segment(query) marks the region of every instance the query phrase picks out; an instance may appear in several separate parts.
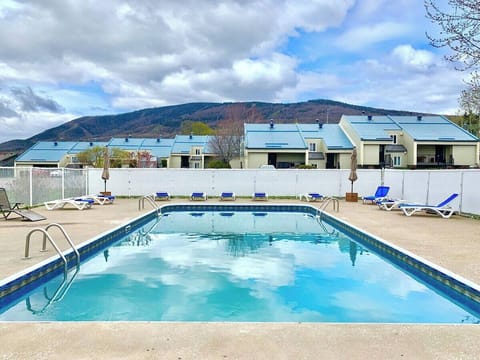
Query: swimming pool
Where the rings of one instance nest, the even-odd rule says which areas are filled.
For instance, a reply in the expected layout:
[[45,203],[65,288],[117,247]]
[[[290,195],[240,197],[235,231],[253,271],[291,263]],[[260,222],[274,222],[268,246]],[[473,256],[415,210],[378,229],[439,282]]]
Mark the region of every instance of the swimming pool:
[[[375,254],[375,246],[355,234],[356,228],[350,228],[350,237],[342,226],[332,227],[333,217],[325,216],[324,225],[318,222],[316,209],[309,206],[256,206],[168,205],[162,209],[163,216],[136,225],[137,231],[126,233],[100,249],[99,255],[84,263],[67,290],[50,303],[61,283],[61,276],[34,292],[25,294],[19,302],[0,315],[0,320],[114,320],[210,321],[393,322],[440,323],[477,322],[478,317],[468,301],[461,302],[459,297],[429,282],[419,282],[414,277],[421,278],[421,269],[413,277],[398,269],[399,265],[387,263]],[[456,305],[445,297],[450,297],[461,306]],[[436,293],[444,292],[445,298]]]

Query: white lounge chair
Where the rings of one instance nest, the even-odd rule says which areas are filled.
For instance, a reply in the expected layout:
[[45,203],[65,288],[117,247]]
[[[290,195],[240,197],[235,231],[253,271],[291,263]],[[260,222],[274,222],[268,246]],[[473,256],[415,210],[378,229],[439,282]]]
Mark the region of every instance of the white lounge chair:
[[79,210],[90,209],[94,202],[95,201],[91,199],[73,198],[67,198],[65,199],[56,200],[45,202],[44,204],[48,211],[49,210],[63,209],[66,205],[70,205],[74,207]]
[[305,200],[306,201],[308,202],[313,201],[318,201],[323,200],[324,196],[318,193],[315,193],[311,192],[313,193],[308,193],[302,194],[299,196],[301,201]]
[[388,200],[377,201],[376,203],[380,209],[384,210],[389,211],[396,209],[400,209],[400,205],[409,203],[408,202],[408,201],[401,199],[386,199]]
[[418,212],[425,212],[433,214],[437,214],[445,218],[449,218],[454,213],[454,209],[449,206],[448,204],[455,199],[459,195],[455,192],[446,199],[437,205],[431,205],[425,204],[427,205],[415,204],[400,204],[399,208],[403,210],[403,211],[406,216],[410,216]]
[[115,200],[115,196],[109,195],[104,195],[101,194],[97,195],[86,195],[76,199],[79,200],[93,200],[95,205],[96,204],[103,205],[109,204],[113,204],[114,200]]

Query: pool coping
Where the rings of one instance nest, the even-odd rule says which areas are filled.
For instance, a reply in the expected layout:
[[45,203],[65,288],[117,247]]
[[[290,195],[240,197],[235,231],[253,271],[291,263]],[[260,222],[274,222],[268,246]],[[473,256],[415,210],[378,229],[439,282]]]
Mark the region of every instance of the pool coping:
[[[161,214],[173,211],[256,211],[291,211],[308,213],[319,217],[328,224],[336,226],[356,241],[377,253],[412,276],[430,285],[452,301],[460,305],[467,306],[470,312],[474,311],[477,317],[480,312],[475,310],[480,308],[480,286],[450,271],[387,241],[340,219],[309,204],[234,204],[212,203],[206,204],[176,203],[174,204],[165,204],[151,211],[79,244],[77,248],[81,254],[82,262],[115,242],[121,237],[127,235]],[[9,307],[13,302],[38,285],[39,281],[43,282],[57,275],[63,271],[64,265],[59,255],[56,255],[0,281],[0,308]],[[69,260],[69,269],[75,266],[75,255],[72,249],[63,252],[64,256]]]

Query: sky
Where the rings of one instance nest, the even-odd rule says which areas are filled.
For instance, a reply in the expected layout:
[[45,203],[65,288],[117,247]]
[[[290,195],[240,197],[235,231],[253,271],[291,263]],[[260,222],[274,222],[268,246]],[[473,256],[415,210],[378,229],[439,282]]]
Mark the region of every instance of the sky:
[[422,0],[129,0],[1,0],[0,8],[0,142],[15,139],[23,139],[81,116],[115,114],[146,108],[195,102],[228,102],[257,101],[288,103],[319,99],[328,99],[359,105],[408,111],[450,114],[458,113],[458,98],[463,88],[466,74],[457,70],[443,58],[449,49],[437,49],[430,45],[425,33],[436,34],[439,29],[426,18]]

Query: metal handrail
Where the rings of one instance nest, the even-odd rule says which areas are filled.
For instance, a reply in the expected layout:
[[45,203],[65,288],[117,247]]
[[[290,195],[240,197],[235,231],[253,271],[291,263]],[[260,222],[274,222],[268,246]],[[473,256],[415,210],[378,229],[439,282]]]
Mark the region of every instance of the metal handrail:
[[61,250],[58,247],[50,235],[45,229],[39,228],[34,228],[27,234],[25,246],[25,259],[29,258],[30,239],[33,233],[38,232],[42,232],[44,235],[44,240],[45,246],[43,247],[43,251],[46,251],[46,239],[48,239],[58,254],[62,259],[64,263],[64,277],[66,280],[68,270],[68,266],[67,261]]
[[339,212],[339,201],[337,198],[331,197],[329,197],[324,200],[319,208],[319,211],[325,211],[326,207],[331,203],[332,203],[334,211]]
[[48,231],[51,227],[55,227],[59,229],[63,234],[68,243],[74,251],[77,261],[77,270],[80,265],[80,256],[79,252],[75,246],[71,239],[65,230],[60,224],[56,223],[51,223],[44,228],[46,229],[39,228],[35,228],[30,231],[27,235],[25,245],[25,259],[29,258],[30,239],[34,232],[39,232],[43,233],[42,252],[47,251],[46,247],[47,239],[48,239],[57,252],[64,262],[65,272],[69,271],[68,270],[68,263],[66,258],[56,243],[51,236]]
[[138,206],[138,210],[140,210],[144,209],[145,205],[145,200],[147,200],[157,211],[158,212],[160,208],[159,207],[155,202],[152,195],[146,195],[139,199]]
[[46,227],[45,229],[48,233],[48,231],[51,227],[55,227],[59,229],[63,234],[65,238],[73,250],[76,256],[77,260],[77,267],[81,266],[80,265],[80,256],[79,252],[72,241],[68,234],[66,232],[64,228],[60,224],[56,223],[52,223],[47,226]]

